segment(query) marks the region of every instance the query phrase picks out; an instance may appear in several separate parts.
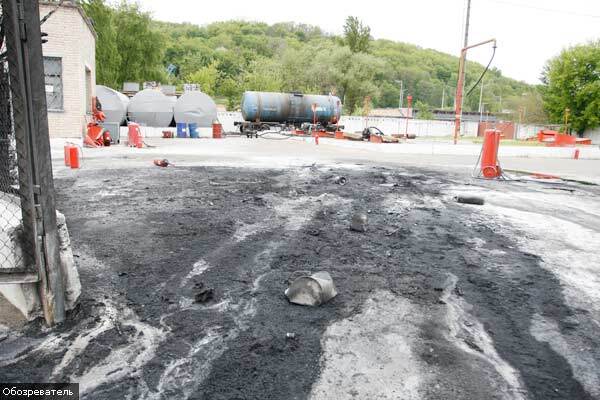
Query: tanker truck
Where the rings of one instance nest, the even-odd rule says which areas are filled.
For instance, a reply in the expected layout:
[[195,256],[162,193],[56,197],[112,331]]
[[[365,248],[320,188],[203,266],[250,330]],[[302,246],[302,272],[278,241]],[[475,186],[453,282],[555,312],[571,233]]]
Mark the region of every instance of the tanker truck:
[[241,133],[251,137],[261,131],[267,131],[279,128],[280,129],[324,130],[333,131],[337,128],[343,105],[338,97],[331,95],[307,95],[295,92],[291,93],[282,93],[247,91],[242,95],[241,108],[243,121],[234,123],[239,127]]

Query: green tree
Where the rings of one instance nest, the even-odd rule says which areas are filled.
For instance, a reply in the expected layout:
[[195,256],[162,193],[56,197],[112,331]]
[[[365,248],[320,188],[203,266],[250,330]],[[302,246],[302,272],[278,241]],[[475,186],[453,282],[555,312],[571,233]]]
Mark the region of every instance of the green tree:
[[259,59],[251,64],[246,72],[243,73],[242,78],[242,83],[245,90],[262,91],[270,91],[277,92],[282,90],[283,82],[281,75],[281,68],[273,61],[265,59]]
[[545,85],[542,91],[545,108],[552,122],[560,123],[564,120],[565,110],[570,109],[570,124],[575,131],[582,133],[586,130],[600,125],[600,41],[596,41],[566,49],[558,56],[548,62],[543,73],[542,79]]
[[346,20],[344,27],[344,31],[345,41],[352,51],[353,52],[367,52],[369,48],[369,43],[371,39],[370,32],[370,27],[364,25],[357,17],[349,16]]
[[214,63],[207,66],[203,67],[192,73],[188,75],[186,79],[188,83],[195,83],[199,85],[201,90],[205,93],[211,96],[215,95],[215,91],[217,82],[219,75],[217,65],[218,64]]
[[86,0],[81,3],[86,15],[91,19],[97,34],[96,51],[96,83],[118,89],[120,85],[119,78],[119,70],[121,66],[121,58],[120,53],[117,47],[117,33],[115,25],[115,10],[105,4],[104,0]]
[[545,111],[542,96],[538,88],[535,88],[519,95],[509,97],[505,102],[506,106],[513,110],[513,115],[512,119],[517,122],[532,124],[547,124],[549,120],[548,115]]
[[[98,82],[118,88],[124,80],[144,81],[149,80],[165,80],[166,65],[176,65],[175,73],[168,78],[168,83],[180,85],[193,75],[207,91],[206,80],[217,99],[226,102],[230,108],[237,106],[241,93],[245,90],[270,90],[325,94],[334,93],[344,101],[345,113],[360,108],[365,96],[371,96],[374,107],[398,107],[399,80],[404,81],[404,87],[413,98],[431,106],[439,107],[446,86],[446,104],[451,105],[457,77],[457,58],[440,52],[389,40],[371,40],[368,28],[356,18],[348,18],[344,35],[337,36],[324,33],[317,27],[291,23],[268,24],[244,21],[217,22],[204,26],[153,21],[138,6],[129,4],[106,0],[83,0],[87,12],[95,19],[102,22],[96,24],[99,35],[97,56]],[[499,110],[506,107],[507,101],[500,107],[500,100],[518,97],[532,90],[529,85],[503,77],[497,69],[491,69],[486,77],[485,101],[490,109]],[[480,63],[468,62],[467,87],[471,87],[484,68]],[[465,110],[477,110],[479,97],[476,92],[465,100]],[[212,65],[216,66],[218,74],[215,84]]]
[[116,46],[121,57],[120,67],[117,73],[117,81],[121,84],[126,81],[160,81],[164,79],[166,74],[162,59],[162,50],[164,46],[163,36],[151,28],[152,22],[150,15],[142,11],[137,3],[129,3],[123,0],[117,8],[114,20],[116,33]]
[[166,72],[162,61],[164,44],[163,35],[152,29],[153,22],[150,15],[142,11],[137,3],[130,3],[124,0],[115,7],[111,6],[104,0],[84,0],[81,4],[88,17],[92,19],[98,37],[96,49],[97,82],[117,89],[126,81],[162,81],[166,79]]
[[230,77],[228,77],[221,80],[219,86],[219,94],[226,98],[227,102],[227,110],[232,111],[239,107],[243,91],[240,82]]
[[429,105],[419,100],[417,100],[415,104],[414,108],[417,112],[417,118],[423,120],[432,120],[434,116],[433,113],[430,108]]

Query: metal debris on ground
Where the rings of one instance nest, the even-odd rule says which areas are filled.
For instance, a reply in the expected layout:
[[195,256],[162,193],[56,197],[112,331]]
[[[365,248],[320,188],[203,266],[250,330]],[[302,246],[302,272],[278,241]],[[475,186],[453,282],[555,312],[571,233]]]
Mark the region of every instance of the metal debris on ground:
[[477,205],[483,205],[485,204],[485,200],[481,197],[475,196],[456,196],[455,199],[458,203],[464,204]]
[[169,165],[173,165],[166,159],[155,159],[153,164],[159,167],[168,167]]
[[334,178],[334,182],[339,185],[343,186],[347,184],[347,178],[343,176],[338,176]]
[[327,302],[336,296],[337,296],[337,291],[334,285],[332,278],[328,272],[319,272],[309,276],[302,276],[294,280],[290,286],[285,292],[285,295],[291,303],[309,306],[318,306]]
[[363,233],[367,231],[367,224],[368,220],[366,214],[358,213],[353,216],[352,219],[350,228],[352,231],[361,232]]
[[194,287],[197,291],[194,297],[195,302],[198,303],[205,303],[211,301],[214,297],[214,290],[213,288],[205,287],[203,283],[197,283]]

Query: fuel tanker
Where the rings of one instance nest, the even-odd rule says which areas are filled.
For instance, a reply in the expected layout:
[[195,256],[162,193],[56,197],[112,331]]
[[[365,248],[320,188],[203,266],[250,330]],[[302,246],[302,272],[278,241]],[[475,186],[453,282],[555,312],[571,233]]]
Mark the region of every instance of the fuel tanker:
[[236,123],[242,132],[266,130],[276,126],[294,126],[298,128],[306,124],[316,124],[326,129],[330,129],[339,123],[342,107],[339,97],[331,95],[307,95],[299,93],[281,93],[246,91],[243,95],[241,103],[241,109],[244,122]]

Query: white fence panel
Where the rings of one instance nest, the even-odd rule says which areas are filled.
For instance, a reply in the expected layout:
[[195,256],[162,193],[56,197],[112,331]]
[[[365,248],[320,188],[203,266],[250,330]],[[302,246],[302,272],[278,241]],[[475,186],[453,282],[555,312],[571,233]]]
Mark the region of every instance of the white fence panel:
[[589,130],[584,133],[584,137],[592,139],[592,143],[595,144],[600,144],[600,128],[598,128],[594,130]]
[[[406,132],[406,119],[402,118],[378,117],[372,117],[365,121],[365,117],[351,116],[342,116],[339,124],[345,126],[344,130],[348,132],[360,132],[367,126],[374,126],[380,129],[387,134],[402,134]],[[443,121],[410,119],[408,122],[408,134],[415,134],[419,137],[445,137],[452,136],[454,132],[454,121]],[[218,112],[218,118],[226,132],[239,131],[234,125],[235,121],[244,121],[240,112]],[[478,130],[478,122],[463,122],[462,127],[462,132],[463,136],[476,137]]]
[[[389,134],[404,134],[406,131],[406,119],[402,118],[384,118],[382,117],[365,119],[364,117],[346,116],[341,116],[340,124],[345,126],[345,131],[352,132],[362,131],[367,126],[374,126]],[[417,135],[419,137],[447,137],[454,135],[454,122],[450,121],[424,120],[411,119],[408,122],[408,133]],[[461,131],[463,136],[477,137],[478,126],[478,122],[463,122]]]
[[532,137],[537,136],[538,132],[542,130],[546,129],[546,127],[539,125],[516,124],[515,129],[515,138],[519,140],[523,140]]

